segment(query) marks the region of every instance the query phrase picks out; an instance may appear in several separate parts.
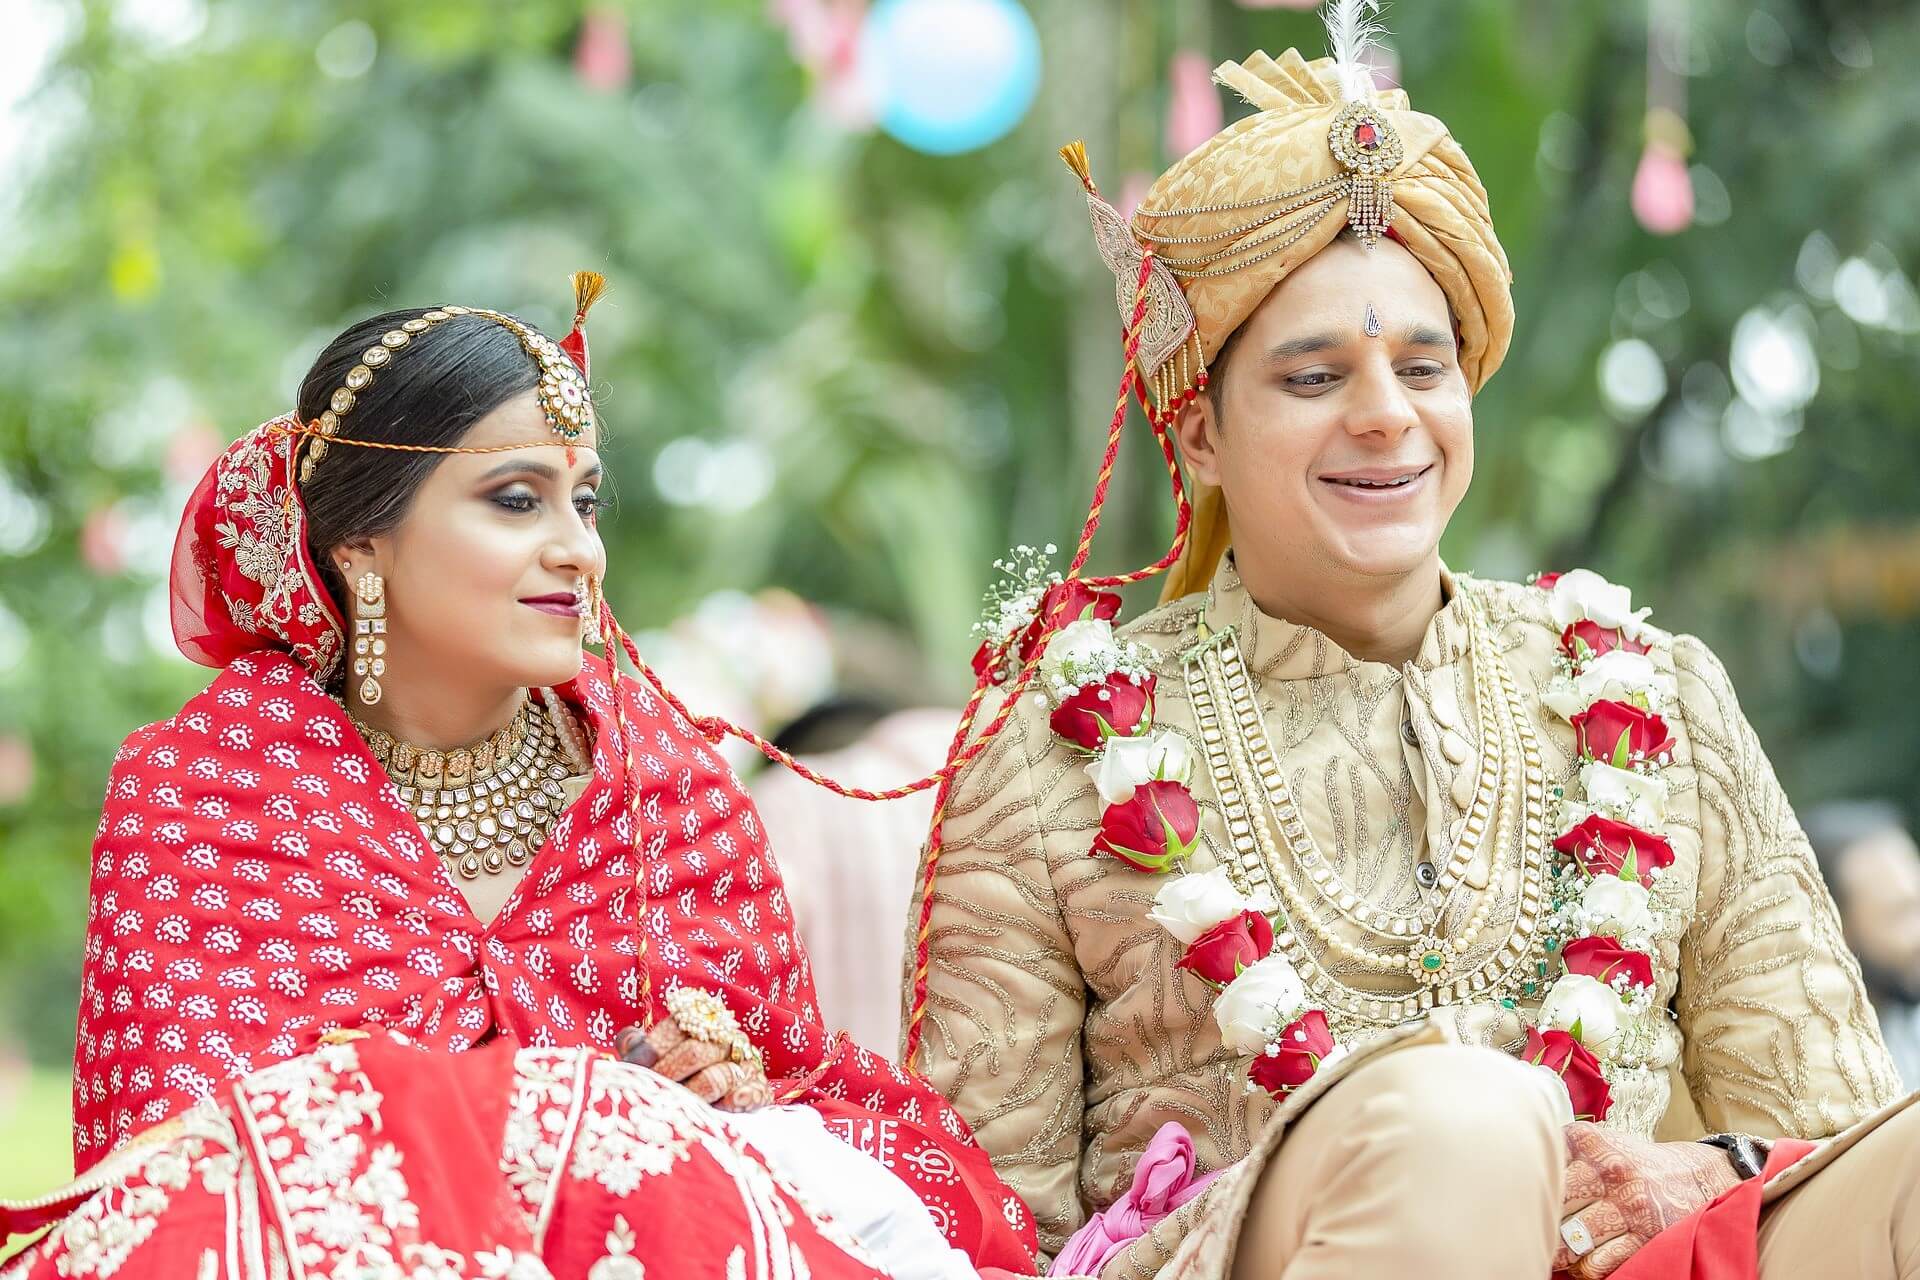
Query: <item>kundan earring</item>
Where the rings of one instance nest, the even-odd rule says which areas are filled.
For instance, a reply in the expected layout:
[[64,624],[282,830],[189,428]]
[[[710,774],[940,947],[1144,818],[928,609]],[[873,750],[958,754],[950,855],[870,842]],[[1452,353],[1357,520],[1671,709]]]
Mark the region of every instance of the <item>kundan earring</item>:
[[385,579],[376,573],[366,572],[355,583],[354,655],[353,674],[362,678],[358,691],[361,702],[368,706],[378,704],[384,693],[378,678],[385,674],[386,628]]
[[584,622],[583,639],[586,644],[599,645],[605,643],[601,626],[602,590],[600,579],[595,575],[583,575],[580,593]]

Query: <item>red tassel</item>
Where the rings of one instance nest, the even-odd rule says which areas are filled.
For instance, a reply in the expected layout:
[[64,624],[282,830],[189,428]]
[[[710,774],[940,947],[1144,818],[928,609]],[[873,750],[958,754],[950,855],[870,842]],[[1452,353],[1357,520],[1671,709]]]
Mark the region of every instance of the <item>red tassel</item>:
[[573,273],[571,279],[576,299],[576,311],[572,329],[559,345],[580,371],[583,378],[590,378],[590,357],[584,326],[587,313],[604,292],[606,287],[605,277],[598,272],[583,271]]

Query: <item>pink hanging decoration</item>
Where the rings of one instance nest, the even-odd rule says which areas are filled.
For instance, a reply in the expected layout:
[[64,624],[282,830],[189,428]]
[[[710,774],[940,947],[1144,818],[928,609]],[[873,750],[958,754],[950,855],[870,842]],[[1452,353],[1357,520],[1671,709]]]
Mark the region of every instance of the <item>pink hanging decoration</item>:
[[[35,773],[35,757],[31,741],[18,734],[0,734],[0,805],[11,805],[25,798],[32,789]],[[0,1049],[0,1113],[4,1113],[6,1101],[6,1074],[8,1068],[4,1049]]]
[[1209,139],[1223,127],[1223,107],[1212,80],[1211,64],[1204,55],[1193,51],[1181,51],[1173,57],[1169,71],[1169,101],[1165,135],[1168,154],[1183,157]]
[[96,507],[83,521],[79,541],[83,561],[92,572],[99,576],[110,577],[118,575],[126,566],[124,549],[127,530],[126,519],[118,504]]
[[867,9],[866,0],[770,0],[769,13],[772,20],[787,31],[791,55],[814,79],[814,104],[831,120],[846,130],[860,130],[872,127],[874,114],[870,91],[859,66],[860,35]]
[[1637,219],[1646,230],[1657,235],[1675,235],[1691,226],[1694,214],[1694,195],[1687,165],[1683,157],[1663,142],[1649,141],[1639,161],[1631,188],[1631,206]]
[[1114,206],[1123,222],[1131,222],[1133,213],[1143,201],[1151,184],[1151,176],[1144,173],[1135,172],[1129,174],[1122,180],[1117,201]]
[[1630,205],[1637,220],[1649,233],[1672,236],[1690,227],[1694,213],[1694,198],[1687,161],[1693,145],[1687,122],[1686,48],[1689,35],[1685,0],[1648,0],[1647,41],[1647,110],[1644,125],[1645,146],[1632,182]]
[[612,91],[624,88],[631,78],[631,55],[625,18],[621,12],[612,8],[593,8],[585,16],[574,54],[574,68],[580,79],[591,88],[601,91]]

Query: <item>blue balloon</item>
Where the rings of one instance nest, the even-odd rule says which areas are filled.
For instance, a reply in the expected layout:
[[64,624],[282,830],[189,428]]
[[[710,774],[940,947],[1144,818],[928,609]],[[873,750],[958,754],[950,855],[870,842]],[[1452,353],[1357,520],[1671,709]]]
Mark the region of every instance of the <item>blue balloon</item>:
[[865,18],[860,41],[860,70],[881,128],[909,147],[932,154],[949,155],[977,149],[1006,134],[1026,115],[1038,89],[1041,64],[1039,40],[1030,16],[1015,0],[881,0]]

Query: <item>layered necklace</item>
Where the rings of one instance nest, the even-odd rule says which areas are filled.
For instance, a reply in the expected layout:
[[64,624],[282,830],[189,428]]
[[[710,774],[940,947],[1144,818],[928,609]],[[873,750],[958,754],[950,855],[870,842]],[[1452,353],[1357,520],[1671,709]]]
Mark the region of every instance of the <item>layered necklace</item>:
[[[1285,920],[1275,940],[1330,1016],[1350,1026],[1398,1023],[1457,1000],[1512,997],[1534,973],[1533,940],[1545,909],[1546,781],[1539,742],[1515,680],[1486,637],[1477,606],[1464,602],[1483,755],[1460,834],[1418,906],[1405,912],[1380,907],[1344,883],[1315,843],[1282,771],[1259,706],[1258,691],[1232,629],[1205,633],[1186,657],[1186,680],[1240,880],[1277,897]],[[1517,834],[1523,851],[1514,918],[1497,947],[1484,945],[1501,886],[1468,874],[1484,841],[1511,842]],[[1402,996],[1350,985],[1335,974],[1357,971],[1371,976],[1412,980],[1414,991]],[[1479,897],[1457,931],[1444,923],[1466,887],[1479,889]]]
[[569,801],[564,780],[592,769],[583,735],[570,710],[551,689],[541,689],[539,701],[524,700],[507,725],[473,744],[449,751],[422,748],[353,720],[371,753],[394,782],[402,802],[412,811],[438,855],[461,879],[472,880],[525,866],[545,841]]

